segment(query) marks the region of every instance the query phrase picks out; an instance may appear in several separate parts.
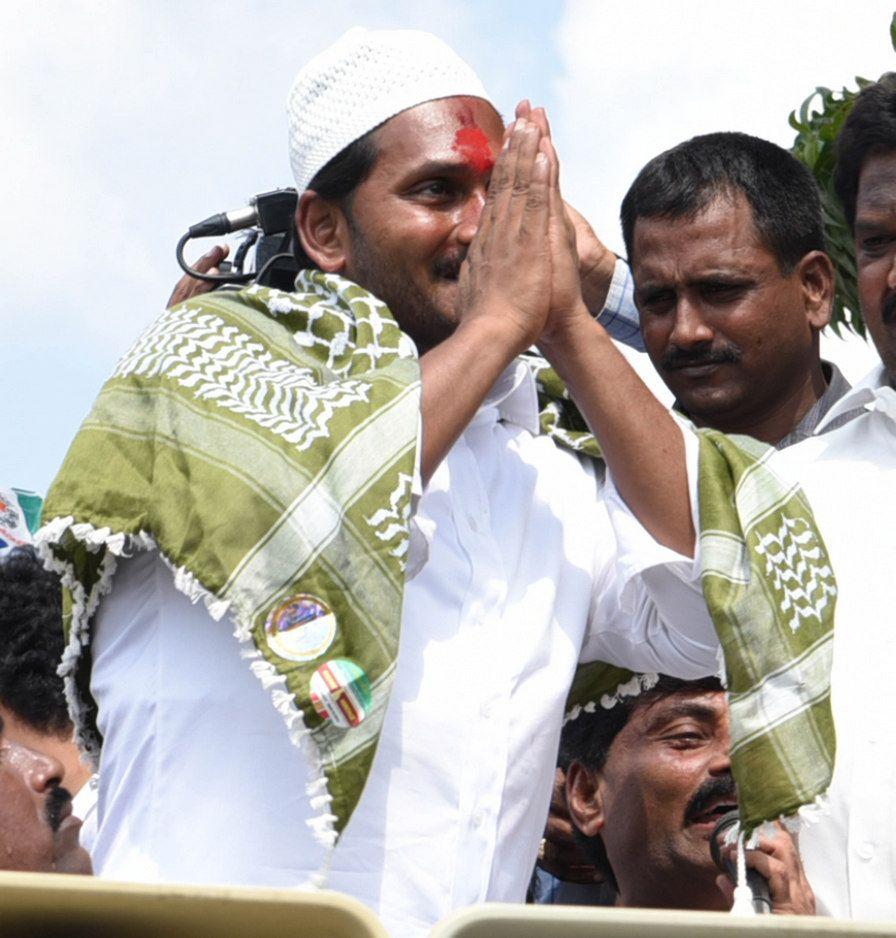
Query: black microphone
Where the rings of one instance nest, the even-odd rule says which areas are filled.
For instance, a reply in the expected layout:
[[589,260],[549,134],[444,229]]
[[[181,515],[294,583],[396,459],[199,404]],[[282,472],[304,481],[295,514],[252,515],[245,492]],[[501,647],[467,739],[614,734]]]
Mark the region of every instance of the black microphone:
[[[726,873],[736,886],[738,880],[736,859],[723,858],[721,850],[726,832],[734,825],[739,825],[739,812],[735,809],[724,814],[717,823],[713,830],[710,840],[710,849],[713,862],[721,871]],[[768,882],[759,872],[751,868],[747,868],[746,875],[747,883],[752,895],[753,908],[756,914],[771,914],[772,908]]]

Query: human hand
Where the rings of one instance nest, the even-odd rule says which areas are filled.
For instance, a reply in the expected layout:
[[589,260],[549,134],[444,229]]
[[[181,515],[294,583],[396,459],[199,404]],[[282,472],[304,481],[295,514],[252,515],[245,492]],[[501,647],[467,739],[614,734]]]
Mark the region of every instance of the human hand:
[[[184,274],[174,287],[166,305],[169,309],[193,297],[213,290],[215,285],[211,283]],[[215,274],[220,273],[218,265],[226,258],[229,252],[229,245],[215,245],[192,265],[198,272]]]
[[[771,835],[760,835],[757,848],[745,851],[746,865],[761,874],[767,881],[774,914],[795,915],[815,915],[815,900],[800,859],[796,840],[780,821],[775,823],[775,832]],[[717,878],[717,885],[733,903],[734,885],[726,874],[720,874]],[[724,848],[731,859],[736,851],[736,844],[731,844]]]
[[617,256],[602,243],[587,220],[569,203],[564,202],[565,210],[574,230],[576,248],[579,260],[579,272],[583,300],[591,315],[596,316],[601,312],[606,302],[616,265]]
[[[615,269],[616,255],[602,243],[587,220],[572,206],[564,200],[563,205],[567,222],[573,233],[574,245],[578,260],[578,268],[582,297],[588,310],[595,316],[603,310]],[[526,98],[517,105],[516,116],[534,120],[541,128],[544,136],[551,137],[549,124],[543,108],[532,109],[530,102]]]
[[476,236],[471,243],[459,276],[457,312],[460,326],[476,321],[492,323],[496,339],[507,340],[515,355],[529,348],[541,334],[551,302],[551,254],[548,236],[549,209],[548,194],[549,165],[547,156],[541,149],[542,133],[535,123],[521,119],[509,128],[494,168]]
[[559,879],[567,882],[585,884],[595,884],[603,881],[604,877],[591,862],[575,839],[573,826],[566,802],[565,789],[565,773],[558,767],[556,771],[549,814],[542,843],[539,849],[538,866]]

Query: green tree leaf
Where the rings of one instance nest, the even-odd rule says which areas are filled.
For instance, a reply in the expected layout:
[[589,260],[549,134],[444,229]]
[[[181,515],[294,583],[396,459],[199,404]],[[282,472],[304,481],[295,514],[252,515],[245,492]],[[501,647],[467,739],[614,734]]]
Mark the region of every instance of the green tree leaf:
[[[873,82],[860,76],[855,77],[857,89],[842,88],[839,92],[820,85],[789,116],[789,124],[797,132],[792,148],[793,154],[808,167],[815,177],[820,189],[828,252],[835,266],[836,290],[831,328],[838,336],[845,330],[865,336],[865,326],[861,315],[858,298],[854,240],[833,187],[833,178],[836,165],[836,139],[859,91]],[[890,39],[896,51],[896,12],[890,22]]]

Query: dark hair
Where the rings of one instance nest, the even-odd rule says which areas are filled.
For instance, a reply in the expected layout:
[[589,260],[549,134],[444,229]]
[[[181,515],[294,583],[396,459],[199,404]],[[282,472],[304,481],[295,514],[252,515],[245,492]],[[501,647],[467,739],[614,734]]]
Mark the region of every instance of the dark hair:
[[[567,723],[562,731],[558,764],[566,773],[574,760],[593,772],[602,770],[607,760],[612,743],[625,726],[636,709],[650,706],[660,699],[676,693],[698,691],[719,691],[723,689],[718,678],[712,677],[688,681],[660,675],[658,682],[650,689],[638,695],[623,697],[611,708],[596,707],[593,713],[582,711],[577,718]],[[575,837],[591,861],[618,893],[618,887],[601,836],[586,836],[574,825]]]
[[742,193],[751,206],[755,225],[764,244],[777,260],[782,273],[787,274],[809,251],[826,249],[819,191],[811,172],[791,154],[775,144],[743,133],[725,132],[695,137],[655,157],[640,172],[624,198],[621,210],[623,234],[629,259],[633,260],[633,236],[637,218],[662,218],[671,220],[694,217],[718,196]]
[[865,87],[857,96],[837,139],[837,163],[834,176],[834,188],[841,203],[850,229],[854,228],[859,180],[862,166],[867,156],[881,151],[896,150],[896,72],[885,73],[877,82]]
[[[314,190],[325,200],[336,203],[347,210],[350,206],[351,199],[358,186],[365,180],[372,170],[379,152],[374,138],[377,128],[375,128],[349,144],[323,166],[308,183],[307,189]],[[293,240],[293,252],[299,268],[313,268],[317,266],[306,253],[302,247],[300,239],[296,236]]]
[[61,608],[61,591],[59,577],[45,570],[32,549],[27,547],[14,549],[0,559],[0,702],[31,728],[41,733],[59,736],[70,731],[71,727],[64,696],[62,679],[56,673],[64,647]]

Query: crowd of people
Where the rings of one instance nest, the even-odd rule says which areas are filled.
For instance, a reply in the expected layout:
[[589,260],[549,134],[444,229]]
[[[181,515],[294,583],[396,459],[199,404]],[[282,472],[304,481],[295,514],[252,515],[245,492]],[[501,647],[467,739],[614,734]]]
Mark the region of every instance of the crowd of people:
[[[288,96],[289,148],[297,192],[295,290],[215,289],[188,277],[105,383],[49,491],[33,547],[19,546],[0,559],[1,867],[82,872],[142,882],[197,882],[339,889],[370,905],[394,936],[421,936],[453,909],[491,900],[745,911],[750,869],[763,879],[773,913],[896,919],[895,739],[887,724],[893,644],[887,627],[896,437],[896,74],[864,87],[839,135],[836,189],[855,237],[858,295],[882,364],[855,389],[819,350],[836,291],[819,193],[810,171],[778,145],[735,131],[703,134],[652,158],[639,173],[620,206],[627,261],[612,254],[564,196],[547,114],[524,99],[507,127],[472,69],[434,35],[354,29],[302,67]],[[669,412],[638,378],[612,340],[643,349],[676,400]],[[709,848],[718,820],[736,810],[739,820],[714,861]],[[200,265],[213,270],[225,254],[217,248]]]

